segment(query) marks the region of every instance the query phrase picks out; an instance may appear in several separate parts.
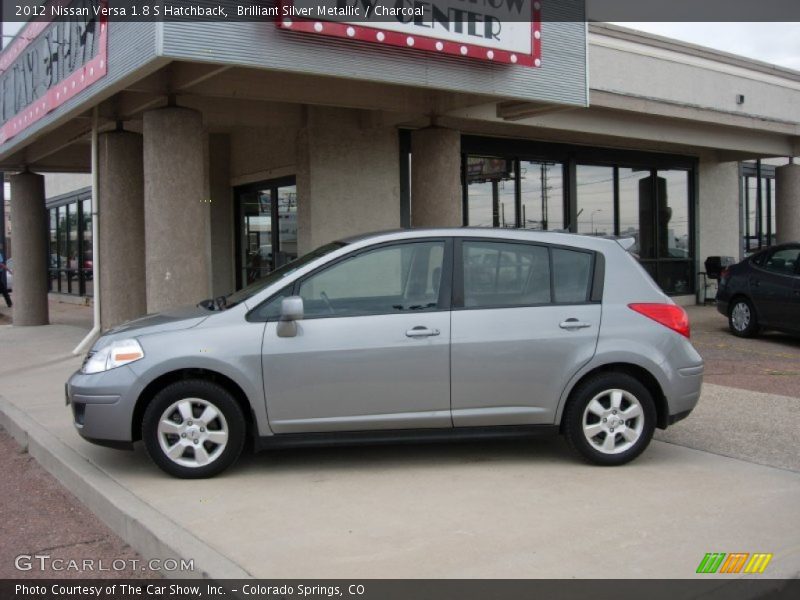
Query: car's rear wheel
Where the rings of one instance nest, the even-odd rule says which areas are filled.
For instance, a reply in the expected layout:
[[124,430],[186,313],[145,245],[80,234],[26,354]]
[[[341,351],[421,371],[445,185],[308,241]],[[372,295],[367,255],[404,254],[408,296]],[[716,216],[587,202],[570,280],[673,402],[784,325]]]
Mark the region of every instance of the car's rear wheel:
[[655,428],[656,416],[655,404],[649,391],[636,378],[624,373],[603,373],[594,376],[579,384],[572,393],[564,414],[564,433],[571,447],[583,458],[590,463],[609,466],[625,464],[640,455],[650,443]]
[[751,302],[747,299],[743,297],[737,297],[731,304],[729,312],[729,328],[734,335],[741,337],[752,337],[758,334],[759,328],[755,311]]
[[246,426],[242,411],[235,399],[226,389],[212,382],[201,380],[185,380],[170,384],[158,392],[146,409],[142,424],[142,437],[149,456],[158,467],[173,476],[184,478],[202,478],[214,476],[233,464],[241,453],[245,441]]

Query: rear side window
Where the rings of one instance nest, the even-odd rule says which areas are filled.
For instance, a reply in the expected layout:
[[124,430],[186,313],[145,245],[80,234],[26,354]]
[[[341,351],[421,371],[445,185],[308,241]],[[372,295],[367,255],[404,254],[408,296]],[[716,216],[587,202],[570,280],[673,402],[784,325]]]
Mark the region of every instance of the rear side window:
[[591,285],[593,257],[591,253],[556,248],[552,248],[552,254],[554,293],[554,299],[556,303],[583,303],[589,300]]
[[464,307],[496,307],[551,303],[549,252],[546,247],[527,244],[473,241],[464,241],[462,248],[464,281]]

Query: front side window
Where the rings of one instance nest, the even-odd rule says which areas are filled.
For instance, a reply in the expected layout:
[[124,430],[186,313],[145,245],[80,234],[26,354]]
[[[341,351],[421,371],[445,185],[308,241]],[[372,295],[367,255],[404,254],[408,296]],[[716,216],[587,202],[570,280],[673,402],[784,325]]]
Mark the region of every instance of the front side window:
[[311,317],[371,315],[432,310],[438,309],[444,252],[444,241],[425,241],[387,246],[367,251],[342,261],[305,279],[300,285],[299,294],[303,299],[305,317]]
[[547,247],[525,244],[473,241],[465,241],[462,247],[464,282],[464,304],[466,308],[491,307],[505,307],[547,303],[551,302],[549,257]]

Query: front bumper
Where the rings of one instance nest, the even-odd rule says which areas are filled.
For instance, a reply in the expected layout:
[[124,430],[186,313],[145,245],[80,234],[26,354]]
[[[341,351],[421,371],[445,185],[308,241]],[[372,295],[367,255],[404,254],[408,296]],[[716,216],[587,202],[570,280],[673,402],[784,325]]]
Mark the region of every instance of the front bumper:
[[133,441],[132,423],[136,400],[139,394],[137,378],[127,365],[106,372],[87,375],[78,371],[71,376],[65,387],[66,400],[72,411],[74,425],[81,436],[94,443],[115,447],[129,447]]

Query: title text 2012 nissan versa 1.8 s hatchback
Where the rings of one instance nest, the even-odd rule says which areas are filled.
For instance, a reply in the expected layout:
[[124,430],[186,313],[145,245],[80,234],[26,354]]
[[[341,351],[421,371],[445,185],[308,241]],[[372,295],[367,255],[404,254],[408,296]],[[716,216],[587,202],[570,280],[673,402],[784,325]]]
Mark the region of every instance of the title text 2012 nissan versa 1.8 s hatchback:
[[573,448],[589,462],[615,466],[632,460],[648,446],[656,426],[663,428],[687,416],[699,400],[704,362],[690,343],[688,317],[657,286],[624,247],[632,242],[558,233],[463,228],[401,231],[361,236],[329,244],[273,272],[241,291],[185,309],[145,316],[103,334],[66,386],[77,431],[89,441],[126,448],[140,438],[153,461],[166,472],[179,477],[212,477],[234,463],[244,448],[517,435],[561,430]]

